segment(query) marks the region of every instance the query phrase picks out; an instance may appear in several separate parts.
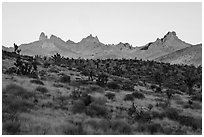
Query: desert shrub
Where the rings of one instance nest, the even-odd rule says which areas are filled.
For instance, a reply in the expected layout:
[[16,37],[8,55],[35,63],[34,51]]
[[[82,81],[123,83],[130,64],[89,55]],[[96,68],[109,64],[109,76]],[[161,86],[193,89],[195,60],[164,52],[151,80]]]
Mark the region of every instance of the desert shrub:
[[154,107],[152,104],[149,104],[147,108],[150,110]]
[[61,95],[57,97],[58,101],[59,99],[61,103],[64,103],[70,99],[70,97],[65,95]]
[[128,82],[124,83],[122,86],[122,89],[128,91],[134,91],[134,87],[133,83],[126,83]]
[[150,88],[154,91],[155,90],[157,86],[155,85],[151,85]]
[[8,94],[20,97],[24,99],[29,99],[27,98],[35,97],[35,94],[32,92],[27,91],[26,89],[22,87],[15,84],[11,84],[5,87],[7,88],[4,89],[4,93],[5,92]]
[[115,93],[109,92],[108,91],[105,95],[108,99],[113,100],[115,97]]
[[149,130],[151,134],[158,133],[158,132],[162,133],[163,131],[163,130],[162,126],[158,123],[151,123],[153,124],[148,124],[147,126],[148,132]]
[[96,92],[99,93],[103,93],[104,91],[105,90],[101,87],[97,85],[90,85],[88,89],[87,88],[87,93],[92,93]]
[[84,80],[81,79],[77,80],[78,83],[82,85],[87,85],[91,82],[88,80]]
[[160,87],[156,87],[155,93],[162,93],[162,91]]
[[105,105],[107,101],[107,98],[102,96],[103,97],[100,96],[98,97],[92,97],[93,102],[96,104]]
[[187,91],[187,86],[184,84],[183,84],[179,86],[180,91],[184,93]]
[[86,114],[92,117],[98,116],[96,117],[107,117],[108,115],[108,110],[105,105],[106,101],[106,99],[101,97],[96,97],[98,98],[94,98],[92,103],[87,107]]
[[53,67],[49,67],[51,68],[47,71],[54,73],[58,73],[60,70],[56,67],[52,66]]
[[12,74],[17,73],[17,68],[15,67],[10,67],[12,68],[8,68],[5,72],[7,74]]
[[99,128],[100,128],[100,126],[99,122],[102,121],[104,121],[102,122],[107,124],[105,127],[105,129],[107,125],[108,126],[109,123],[106,122],[108,121],[104,119],[94,118],[89,118],[85,120],[84,125],[87,125],[92,127],[96,129]]
[[174,120],[178,120],[179,118],[179,111],[177,109],[173,108],[167,108],[164,113],[165,117],[169,117],[167,118]]
[[164,109],[168,107],[168,103],[166,102],[157,102],[155,106],[158,107],[160,107]]
[[134,114],[134,115],[133,119],[139,122],[147,122],[151,120],[152,118],[151,113],[147,111],[136,111]]
[[134,96],[131,94],[126,94],[124,98],[124,101],[133,101],[134,100]]
[[85,93],[83,94],[82,95],[80,99],[84,102],[85,106],[89,106],[93,101],[93,98],[89,95]]
[[16,121],[7,121],[3,123],[3,134],[12,135],[18,135],[16,134],[20,133],[20,122]]
[[192,100],[197,101],[203,102],[202,101],[202,94],[200,93],[198,94],[196,94],[192,96]]
[[30,78],[38,79],[39,77],[37,71],[33,71],[27,76]]
[[149,132],[150,134],[161,133],[163,132],[163,129],[161,125],[157,123],[142,123],[144,124],[140,124],[136,130],[140,132]]
[[108,115],[108,111],[106,107],[102,105],[93,103],[92,103],[87,107],[86,114],[92,117],[106,117]]
[[92,118],[87,120],[86,120],[84,124],[86,128],[87,127],[90,127],[92,130],[87,131],[88,134],[98,134],[105,135],[103,134],[107,135],[105,134],[112,135],[121,135],[121,134],[125,135],[132,134],[132,130],[131,125],[130,125],[123,119],[115,119],[108,121],[110,120],[96,118]]
[[109,126],[109,122],[107,120],[99,118],[89,118],[87,119],[86,119],[83,126],[84,126],[84,128],[85,132],[89,135],[101,135],[99,134],[105,135],[107,131]]
[[60,83],[54,83],[53,86],[55,87],[59,87],[57,88],[61,87],[64,87],[64,85]]
[[144,94],[140,92],[136,91],[131,94],[136,98],[141,99],[145,98]]
[[44,69],[45,68],[48,68],[51,64],[49,61],[45,61],[43,64]]
[[86,108],[84,101],[79,99],[80,100],[75,100],[72,107],[72,112],[75,113],[81,113],[85,112]]
[[180,116],[178,120],[179,123],[183,125],[191,127],[195,130],[200,129],[202,129],[202,119],[198,118],[194,118],[190,116]]
[[112,134],[122,134],[127,135],[128,134],[132,134],[132,129],[130,125],[124,120],[120,119],[114,119],[116,120],[111,120],[111,125],[110,126],[113,132]]
[[41,70],[38,72],[41,77],[43,77],[47,75],[47,72],[45,70]]
[[64,126],[63,130],[64,134],[69,135],[82,135],[86,134],[83,130],[81,123],[77,125],[76,124],[68,123]]
[[47,88],[45,87],[40,86],[36,88],[36,91],[38,91],[42,93],[43,94],[48,93],[49,92]]
[[157,119],[155,118],[162,119],[165,117],[164,113],[161,113],[157,111],[151,111],[151,115],[152,119]]
[[141,81],[139,81],[138,84],[140,86],[144,86],[143,82]]
[[81,97],[82,93],[80,90],[73,90],[70,95],[70,99],[71,98],[75,100],[79,99]]
[[7,113],[14,115],[16,114],[14,113],[20,112],[24,112],[29,110],[34,107],[34,104],[33,103],[28,101],[29,100],[24,100],[21,98],[16,98],[16,96],[10,95],[8,96],[3,96],[3,101],[2,110],[3,114],[4,112]]
[[108,81],[108,76],[105,74],[99,74],[96,81],[97,85],[102,86],[102,87],[106,85]]
[[39,85],[43,85],[45,84],[41,81],[36,79],[30,80],[31,83],[34,83]]
[[70,76],[64,75],[62,76],[61,76],[59,81],[63,83],[67,83],[71,82],[71,80]]
[[201,129],[202,127],[202,120],[198,118],[194,118],[190,116],[179,115],[179,111],[176,109],[172,108],[168,108],[165,112],[163,112],[165,117],[167,117],[172,120],[177,121],[181,124],[187,126],[191,127],[196,130],[197,129]]
[[29,100],[29,98],[31,98],[35,96],[36,95],[19,86],[14,84],[9,84],[2,92],[2,116],[3,134],[10,134],[8,135],[19,134],[20,132],[20,123],[18,120],[19,113],[24,112],[28,112],[34,107],[34,103]]
[[115,82],[109,82],[107,85],[108,88],[113,89],[120,89],[120,86]]
[[192,103],[194,104],[191,104],[187,103],[183,105],[184,108],[197,109],[202,109],[202,107],[199,103],[195,102]]
[[180,105],[184,105],[185,102],[182,100],[176,100],[176,103]]

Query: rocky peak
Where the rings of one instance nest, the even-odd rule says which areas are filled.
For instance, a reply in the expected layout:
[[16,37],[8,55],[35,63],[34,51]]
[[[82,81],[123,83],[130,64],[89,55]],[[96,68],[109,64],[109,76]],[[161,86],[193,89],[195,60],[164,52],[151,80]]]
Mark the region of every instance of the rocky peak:
[[164,42],[170,39],[178,39],[178,38],[175,31],[171,31],[173,32],[168,32],[162,39],[161,38],[162,42]]
[[[156,41],[148,43],[148,44],[144,46],[139,50],[148,50],[150,46],[151,47],[168,47],[166,46],[170,44],[166,44],[168,43],[175,42],[173,41],[178,41],[179,40],[177,36],[175,31],[170,32],[170,30],[164,37],[160,39],[161,38],[157,38]],[[174,46],[173,44],[172,46]]]
[[43,33],[45,32],[41,32],[39,39],[40,40],[46,40],[47,38],[47,36]]
[[124,43],[120,42],[115,46],[118,46],[123,47],[131,49],[132,47],[133,46],[128,43]]
[[66,44],[66,42],[60,38],[54,35],[51,35],[50,37],[50,41],[54,43],[62,46],[64,44]]
[[54,35],[51,35],[50,38],[50,40],[54,40],[59,38],[58,37]]
[[75,42],[71,40],[67,40],[66,43],[69,44],[75,44]]
[[81,42],[89,42],[100,43],[100,42],[97,36],[95,37],[91,36],[93,35],[91,34],[85,38],[82,39]]

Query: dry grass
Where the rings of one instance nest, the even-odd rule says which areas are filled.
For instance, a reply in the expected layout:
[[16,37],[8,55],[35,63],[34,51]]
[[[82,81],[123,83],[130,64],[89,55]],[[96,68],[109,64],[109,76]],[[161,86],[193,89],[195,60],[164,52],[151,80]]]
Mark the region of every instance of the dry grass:
[[[134,91],[132,83],[127,83],[119,84],[119,80],[115,83],[109,83],[107,87],[102,87],[95,85],[95,82],[89,82],[86,77],[75,71],[62,68],[58,66],[51,66],[46,69],[40,66],[39,71],[46,70],[46,79],[43,81],[34,80],[26,77],[22,77],[3,74],[2,85],[3,89],[2,93],[3,99],[2,113],[3,127],[3,134],[10,134],[51,135],[59,135],[63,134],[74,135],[88,135],[92,134],[96,135],[149,134],[201,134],[202,126],[202,101],[201,94],[196,94],[190,98],[184,94],[176,95],[172,98],[170,107],[165,104],[167,100],[165,93],[155,93],[148,87],[140,83],[141,86],[135,86]],[[144,110],[144,112],[137,115],[131,119],[127,113],[133,102],[140,109]],[[63,77],[59,83],[60,78],[59,73],[71,77],[63,79]],[[193,100],[193,104],[189,106],[188,102],[189,98]],[[86,94],[91,96],[91,101],[87,101]],[[114,81],[114,78],[110,77],[110,81]],[[12,80],[15,79],[15,84],[9,84],[14,81]],[[82,80],[75,80],[76,77]],[[152,85],[151,83],[147,83],[147,85]],[[119,92],[111,92],[110,90],[115,91]],[[149,109],[150,104],[153,106]]]

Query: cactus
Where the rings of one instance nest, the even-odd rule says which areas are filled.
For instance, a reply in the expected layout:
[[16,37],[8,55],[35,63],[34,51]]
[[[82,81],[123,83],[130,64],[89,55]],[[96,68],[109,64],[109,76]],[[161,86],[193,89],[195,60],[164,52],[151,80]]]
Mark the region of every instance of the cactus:
[[14,51],[15,53],[20,55],[21,49],[17,49],[19,48],[14,42]]
[[54,54],[56,55],[51,56],[52,60],[54,60],[55,63],[60,63],[62,58],[60,54],[58,53]]
[[29,62],[21,61],[23,60],[19,57],[14,64],[16,66],[17,70],[17,74],[26,75],[28,76],[29,75],[35,78],[38,78],[37,71],[37,62],[36,60]]
[[106,85],[108,80],[108,76],[104,74],[100,74],[98,77],[97,81],[96,81],[98,85],[103,86],[105,86]]
[[18,48],[18,47],[14,42],[14,50],[15,54],[16,52]]

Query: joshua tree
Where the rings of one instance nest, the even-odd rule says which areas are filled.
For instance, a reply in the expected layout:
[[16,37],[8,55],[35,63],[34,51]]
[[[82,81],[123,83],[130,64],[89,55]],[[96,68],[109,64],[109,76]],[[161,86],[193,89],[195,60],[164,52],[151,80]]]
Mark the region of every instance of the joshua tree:
[[101,86],[105,86],[106,85],[108,80],[108,76],[104,74],[100,74],[98,77],[97,82],[97,84]]
[[188,88],[188,94],[191,95],[192,95],[193,89],[194,84],[198,81],[198,77],[197,74],[196,74],[194,69],[192,68],[191,68],[187,69],[187,70],[184,74],[183,72],[184,78],[184,82]]
[[154,76],[154,79],[155,81],[159,86],[161,89],[161,84],[163,81],[162,73],[161,75],[158,71]]
[[14,42],[14,50],[15,54],[16,52],[18,48],[18,47]]
[[18,53],[16,54],[20,54],[21,50],[22,49],[18,49],[16,52]]
[[21,50],[22,49],[17,49],[19,48],[14,42],[14,52],[18,54],[20,54]]
[[173,93],[173,91],[172,90],[168,90],[166,91],[167,97],[167,102],[169,107],[171,105],[171,101],[170,103]]
[[51,56],[52,60],[54,60],[54,62],[58,64],[59,63],[61,62],[62,56],[58,53],[54,54],[56,55]]

